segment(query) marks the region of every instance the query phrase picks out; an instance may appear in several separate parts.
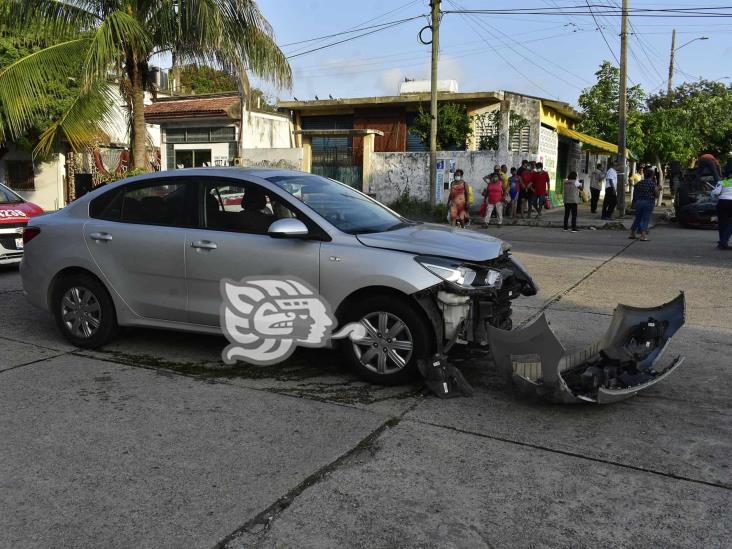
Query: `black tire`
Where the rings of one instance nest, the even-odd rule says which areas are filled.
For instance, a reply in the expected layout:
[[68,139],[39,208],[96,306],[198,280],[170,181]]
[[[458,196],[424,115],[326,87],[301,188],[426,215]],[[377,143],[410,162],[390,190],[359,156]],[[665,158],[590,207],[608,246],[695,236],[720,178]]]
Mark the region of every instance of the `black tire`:
[[116,335],[118,329],[114,305],[105,287],[96,279],[90,275],[80,274],[72,274],[61,278],[56,283],[53,290],[51,301],[51,308],[58,327],[67,340],[77,347],[93,349],[104,345]]
[[[361,322],[368,317],[371,325],[376,330],[376,334],[369,333],[371,344],[357,344],[347,339],[339,341],[340,348],[350,366],[358,376],[373,383],[384,385],[400,385],[415,379],[419,374],[416,360],[431,357],[435,350],[434,331],[425,314],[420,311],[417,304],[411,304],[407,297],[402,298],[391,295],[379,294],[349,304],[341,319],[341,325],[351,322]],[[405,325],[406,330],[402,329],[392,338],[379,331],[378,321],[382,318],[381,313],[387,314],[387,329],[395,330],[397,319]],[[400,367],[394,359],[394,355],[401,357],[405,365]],[[411,353],[404,348],[407,340],[411,340]],[[381,359],[385,361],[386,366],[380,373]],[[366,356],[369,352],[377,355],[370,357]],[[361,358],[369,358],[366,365]],[[385,353],[384,348],[389,348],[390,352]],[[374,351],[370,347],[375,347],[379,351]],[[378,346],[373,345],[378,342]]]

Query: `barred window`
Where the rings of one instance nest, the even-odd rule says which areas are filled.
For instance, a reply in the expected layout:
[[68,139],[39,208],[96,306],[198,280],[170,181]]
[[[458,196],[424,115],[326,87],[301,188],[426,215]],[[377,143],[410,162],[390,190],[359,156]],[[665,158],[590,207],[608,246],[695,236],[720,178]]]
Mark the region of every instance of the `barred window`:
[[518,124],[510,130],[510,137],[509,150],[520,153],[529,153],[530,149],[530,126],[527,124]]
[[497,150],[499,141],[500,111],[498,110],[489,113],[476,116],[475,123],[475,142],[479,150]]
[[32,160],[8,160],[6,163],[6,180],[9,187],[16,190],[35,190],[34,179],[34,168]]

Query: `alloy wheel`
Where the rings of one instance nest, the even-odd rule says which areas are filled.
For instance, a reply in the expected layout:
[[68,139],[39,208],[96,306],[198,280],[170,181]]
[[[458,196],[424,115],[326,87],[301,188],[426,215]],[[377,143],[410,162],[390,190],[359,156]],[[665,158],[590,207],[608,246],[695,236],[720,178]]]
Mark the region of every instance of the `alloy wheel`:
[[392,313],[381,311],[370,313],[359,321],[367,329],[367,336],[353,343],[354,351],[361,364],[368,369],[380,375],[392,374],[406,367],[412,355],[414,344],[412,334],[405,322]]
[[64,295],[61,302],[61,317],[64,324],[71,334],[75,337],[83,339],[91,338],[99,328],[101,324],[101,306],[96,296],[87,288],[79,286],[75,286],[68,289]]

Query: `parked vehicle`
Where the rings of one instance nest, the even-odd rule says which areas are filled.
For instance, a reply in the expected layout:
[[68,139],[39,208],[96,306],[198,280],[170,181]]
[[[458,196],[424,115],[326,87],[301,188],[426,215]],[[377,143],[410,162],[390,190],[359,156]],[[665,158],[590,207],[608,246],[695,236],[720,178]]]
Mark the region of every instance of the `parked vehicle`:
[[[329,303],[339,324],[362,322],[374,337],[367,342],[345,340],[340,345],[348,360],[364,378],[389,385],[402,382],[417,372],[416,359],[430,357],[441,344],[454,336],[459,342],[486,345],[488,325],[511,328],[511,301],[521,295],[535,295],[536,286],[523,267],[510,255],[510,245],[485,234],[407,220],[364,194],[342,183],[303,172],[254,168],[197,168],[135,176],[92,192],[58,212],[37,219],[25,230],[26,252],[21,268],[24,290],[30,302],[53,313],[60,331],[76,346],[94,348],[109,342],[119,326],[141,326],[220,334],[221,280],[257,276],[295,276],[311,285]],[[222,190],[243,194],[242,207],[237,212],[220,197]]]
[[30,218],[43,213],[42,208],[26,200],[17,193],[0,183],[0,265],[15,264],[20,263],[23,255],[24,244],[23,237],[23,231]]
[[717,227],[716,199],[710,197],[710,193],[714,186],[712,177],[704,177],[700,180],[696,180],[696,171],[688,168],[685,172],[674,196],[674,209],[677,222],[683,226],[699,228],[713,228]]

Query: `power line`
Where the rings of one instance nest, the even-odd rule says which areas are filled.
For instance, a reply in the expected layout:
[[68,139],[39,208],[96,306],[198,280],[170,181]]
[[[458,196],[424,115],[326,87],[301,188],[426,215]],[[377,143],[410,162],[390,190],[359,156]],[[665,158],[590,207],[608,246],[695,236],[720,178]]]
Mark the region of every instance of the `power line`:
[[616,62],[619,66],[620,62],[619,59],[610,45],[606,37],[602,28],[597,20],[596,16],[593,12],[588,0],[586,0],[587,7],[596,25],[598,30],[599,30],[606,45]]
[[[518,74],[534,85],[537,88],[552,96],[552,93],[526,75],[497,50],[490,42],[485,39],[479,31],[475,33],[488,45],[490,49],[506,63]],[[462,15],[474,31],[473,23],[468,15]],[[452,5],[458,8],[462,8],[459,4],[452,0],[446,0]]]
[[394,27],[413,20],[422,18],[423,15],[412,17],[392,22],[374,30],[334,42],[329,43],[312,49],[286,56],[287,59],[291,59],[338,45],[344,43],[369,35]]

